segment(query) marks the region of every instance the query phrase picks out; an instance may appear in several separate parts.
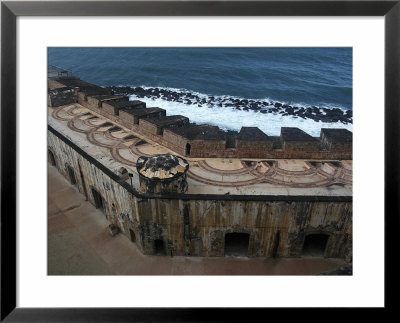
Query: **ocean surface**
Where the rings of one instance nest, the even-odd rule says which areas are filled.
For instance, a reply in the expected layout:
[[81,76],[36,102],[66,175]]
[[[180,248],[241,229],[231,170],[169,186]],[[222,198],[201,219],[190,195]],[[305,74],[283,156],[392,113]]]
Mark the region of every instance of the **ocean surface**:
[[157,106],[167,110],[167,115],[180,114],[189,117],[191,121],[198,124],[205,123],[219,126],[225,130],[240,130],[241,126],[256,126],[269,135],[279,135],[281,126],[298,127],[314,136],[319,136],[320,128],[345,128],[352,131],[352,48],[347,48],[48,48],[48,63],[68,70],[81,79],[98,85],[112,87],[115,93],[128,94],[132,99],[139,99],[146,102],[148,106]]

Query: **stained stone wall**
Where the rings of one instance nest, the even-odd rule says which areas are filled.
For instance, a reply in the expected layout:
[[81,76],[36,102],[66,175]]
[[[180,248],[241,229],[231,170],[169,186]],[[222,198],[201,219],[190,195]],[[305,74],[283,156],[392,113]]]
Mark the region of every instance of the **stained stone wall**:
[[[118,226],[123,234],[130,238],[130,229],[135,233],[137,246],[145,254],[155,254],[155,239],[161,239],[164,243],[166,254],[198,256],[224,256],[224,238],[226,233],[237,232],[249,233],[250,237],[248,253],[248,257],[272,257],[275,252],[278,257],[294,257],[301,256],[304,239],[308,234],[321,233],[329,235],[325,257],[351,258],[352,240],[352,204],[351,197],[320,197],[262,196],[258,197],[250,196],[198,195],[180,194],[158,195],[140,194],[120,177],[90,156],[49,126],[48,139],[48,148],[54,155],[58,171],[68,178],[66,165],[70,165],[74,171],[79,191],[86,196],[91,203],[96,204],[91,189],[92,188],[99,192],[104,200],[104,216],[112,223]],[[279,246],[275,243],[279,231]]]
[[77,90],[73,88],[67,87],[61,87],[63,88],[58,88],[50,90],[49,89],[48,96],[48,106],[55,107],[59,107],[59,106],[71,104],[77,102]]

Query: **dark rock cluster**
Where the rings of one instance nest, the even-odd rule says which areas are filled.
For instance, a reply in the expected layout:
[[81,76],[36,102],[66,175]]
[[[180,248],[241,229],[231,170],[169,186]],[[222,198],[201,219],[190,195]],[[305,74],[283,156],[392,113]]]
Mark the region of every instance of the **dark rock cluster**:
[[174,91],[169,89],[159,88],[127,87],[116,86],[112,86],[107,88],[119,95],[134,95],[139,98],[150,98],[154,99],[159,98],[167,101],[176,102],[193,105],[200,107],[207,107],[211,108],[214,106],[225,107],[240,110],[247,111],[251,110],[266,114],[267,113],[279,114],[283,116],[291,116],[295,118],[311,119],[315,121],[321,121],[327,123],[341,122],[344,124],[352,123],[352,110],[344,110],[337,108],[323,108],[314,106],[310,107],[294,106],[272,101],[247,99],[241,99],[233,97],[219,96],[202,96],[186,91]]
[[170,154],[166,154],[162,155],[157,155],[149,158],[145,161],[144,162],[142,168],[145,170],[149,169],[153,172],[155,172],[161,169],[167,171],[168,171],[175,167],[179,165],[179,161],[178,158]]

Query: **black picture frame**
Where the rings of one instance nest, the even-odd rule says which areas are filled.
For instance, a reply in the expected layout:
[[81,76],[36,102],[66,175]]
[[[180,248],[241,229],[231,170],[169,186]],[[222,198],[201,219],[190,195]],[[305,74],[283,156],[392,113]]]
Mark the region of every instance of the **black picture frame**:
[[123,1],[81,2],[69,2],[45,1],[41,2],[5,1],[1,3],[1,237],[1,321],[10,322],[76,322],[97,321],[101,322],[156,321],[235,321],[244,315],[250,319],[265,314],[264,309],[229,309],[225,308],[205,309],[165,308],[151,309],[139,308],[122,309],[96,308],[62,308],[57,309],[43,308],[16,308],[16,275],[16,126],[16,20],[18,16],[385,16],[385,216],[385,310],[394,309],[396,305],[394,294],[389,291],[398,285],[398,276],[396,267],[393,263],[398,254],[397,241],[399,230],[399,144],[400,76],[400,0],[392,1],[320,1]]

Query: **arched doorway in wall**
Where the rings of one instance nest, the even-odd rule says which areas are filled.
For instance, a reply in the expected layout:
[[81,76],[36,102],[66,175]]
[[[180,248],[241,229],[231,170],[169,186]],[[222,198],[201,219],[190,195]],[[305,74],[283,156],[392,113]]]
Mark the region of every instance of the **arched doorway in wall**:
[[248,257],[248,251],[250,235],[247,233],[238,233],[234,232],[236,233],[229,233],[225,234],[225,256],[238,257]]
[[185,152],[185,156],[189,156],[190,154],[191,145],[188,143],[186,145]]
[[92,187],[91,189],[92,195],[94,199],[95,205],[96,208],[101,210],[104,214],[104,207],[105,205],[104,200],[100,193],[95,189]]
[[56,166],[56,162],[55,157],[52,151],[50,150],[48,150],[48,153],[49,161],[52,166]]
[[155,255],[165,256],[166,254],[166,252],[164,242],[162,239],[157,239],[155,240],[154,241],[154,249]]
[[77,184],[74,170],[73,169],[71,166],[67,165],[66,168],[69,178],[70,182],[72,185],[76,185]]
[[329,235],[325,234],[311,234],[307,235],[304,241],[302,254],[303,256],[316,257],[324,257],[325,252],[327,244],[329,237]]
[[131,242],[136,243],[136,236],[133,230],[131,229],[129,229]]

